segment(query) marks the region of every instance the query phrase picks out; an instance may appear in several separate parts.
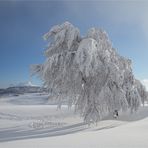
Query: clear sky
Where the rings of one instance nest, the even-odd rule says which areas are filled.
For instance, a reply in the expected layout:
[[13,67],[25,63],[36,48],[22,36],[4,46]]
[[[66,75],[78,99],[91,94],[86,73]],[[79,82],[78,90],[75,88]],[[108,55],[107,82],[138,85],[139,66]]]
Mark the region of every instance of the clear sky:
[[[44,60],[43,52],[46,42],[42,40],[42,35],[45,33],[54,25],[63,23],[65,21],[69,21],[80,29],[82,35],[84,35],[90,27],[100,27],[104,29],[108,32],[110,39],[113,43],[113,47],[116,48],[119,53],[124,56],[131,59],[133,63],[133,71],[136,77],[141,80],[148,84],[148,16],[148,2],[144,1],[119,1],[90,1],[86,1],[81,1],[15,1],[0,1],[0,87],[6,87],[13,84],[30,80],[30,75],[29,68],[31,64],[42,63]],[[40,84],[38,78],[32,78],[33,83]]]

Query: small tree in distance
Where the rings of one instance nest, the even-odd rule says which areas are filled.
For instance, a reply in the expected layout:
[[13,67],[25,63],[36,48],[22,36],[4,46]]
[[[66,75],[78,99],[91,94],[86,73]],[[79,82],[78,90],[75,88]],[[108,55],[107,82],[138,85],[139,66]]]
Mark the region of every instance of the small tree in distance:
[[97,122],[110,113],[112,113],[115,109],[125,111],[130,108],[132,112],[137,110],[143,100],[147,98],[145,89],[139,81],[135,80],[132,72],[131,65],[131,60],[125,58],[119,55],[113,47],[110,41],[106,32],[100,29],[93,28],[89,29],[89,30],[85,37],[81,37],[78,29],[68,22],[63,23],[63,24],[52,27],[50,31],[44,35],[44,39],[48,41],[49,43],[45,51],[46,60],[43,64],[33,65],[32,68],[33,73],[38,74],[44,82],[46,87],[55,91],[54,95],[59,99],[59,105],[65,97],[69,105],[75,104],[75,110],[83,117],[85,122]]

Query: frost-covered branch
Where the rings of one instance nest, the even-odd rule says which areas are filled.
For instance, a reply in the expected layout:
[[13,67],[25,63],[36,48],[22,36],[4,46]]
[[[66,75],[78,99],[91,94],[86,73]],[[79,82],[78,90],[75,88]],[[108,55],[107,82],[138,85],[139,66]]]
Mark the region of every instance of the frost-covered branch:
[[49,32],[44,35],[44,39],[48,41],[48,45],[45,51],[46,60],[43,64],[32,66],[33,73],[37,73],[41,77],[48,89],[56,90],[54,96],[59,102],[60,107],[61,103],[66,101],[70,107],[73,103],[75,106],[75,110],[83,117],[85,122],[97,122],[115,110],[120,110],[124,111],[130,108],[132,112],[137,110],[142,101],[143,104],[147,97],[147,94],[142,84],[134,78],[132,71],[131,64],[131,60],[125,58],[119,55],[113,47],[110,41],[106,32],[101,29],[91,28],[85,37],[81,37],[78,29],[68,22],[63,23],[63,24],[52,27]]

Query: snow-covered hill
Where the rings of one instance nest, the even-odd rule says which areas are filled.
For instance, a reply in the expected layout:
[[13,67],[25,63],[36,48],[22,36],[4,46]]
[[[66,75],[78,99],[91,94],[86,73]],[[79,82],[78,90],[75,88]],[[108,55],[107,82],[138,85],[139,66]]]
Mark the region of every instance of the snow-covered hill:
[[[86,125],[83,121],[78,115],[74,113],[74,108],[69,109],[64,104],[61,110],[57,109],[56,105],[50,105],[49,106],[50,102],[43,102],[47,105],[40,105],[44,103],[38,100],[45,100],[45,95],[38,95],[38,99],[36,94],[27,94],[25,95],[20,95],[19,98],[15,97],[7,97],[0,100],[0,147],[9,148],[47,148],[110,148],[148,148],[148,139],[147,141],[148,133],[148,106],[142,107],[134,114],[130,114],[130,112],[123,113],[119,113],[119,118],[116,120],[111,116],[101,121],[96,125],[95,124],[90,126]],[[19,101],[27,103],[27,96],[35,105],[18,105]],[[28,104],[30,103],[28,100]]]
[[[39,92],[41,93],[28,93],[16,95],[15,93],[15,95],[5,96],[1,96],[0,101],[0,105],[44,105],[48,104],[49,95],[48,94],[44,92]],[[50,103],[52,103],[51,101]]]
[[17,85],[19,86],[15,86],[9,87],[5,89],[0,89],[0,97],[3,96],[9,96],[7,95],[18,96],[19,94],[32,93],[40,93],[48,91],[45,89],[45,88],[37,86],[35,86],[27,85],[29,86],[25,85]]

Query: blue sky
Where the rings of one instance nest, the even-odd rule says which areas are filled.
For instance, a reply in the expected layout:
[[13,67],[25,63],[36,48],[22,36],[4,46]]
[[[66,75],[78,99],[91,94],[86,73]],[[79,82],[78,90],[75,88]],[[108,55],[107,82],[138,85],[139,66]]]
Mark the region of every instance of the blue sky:
[[[133,71],[136,77],[137,78],[148,84],[148,67],[147,69],[148,61],[148,16],[148,2],[144,1],[99,1],[81,1],[25,1],[0,1],[0,87],[6,87],[13,84],[30,80],[30,75],[29,68],[31,64],[42,63],[44,60],[43,51],[46,43],[42,38],[43,34],[45,33],[54,25],[63,23],[65,21],[69,21],[80,29],[82,35],[84,35],[90,27],[96,27],[105,29],[108,33],[111,40],[115,49],[122,55],[131,59],[133,63]],[[37,84],[41,83],[38,78],[33,77],[32,79],[33,83]]]

